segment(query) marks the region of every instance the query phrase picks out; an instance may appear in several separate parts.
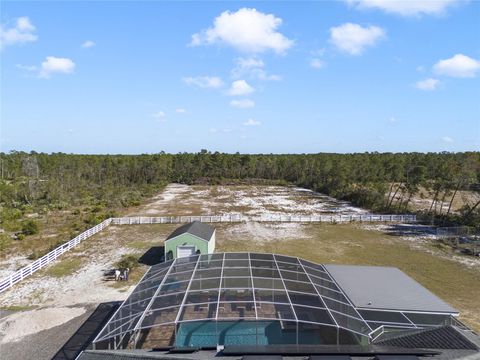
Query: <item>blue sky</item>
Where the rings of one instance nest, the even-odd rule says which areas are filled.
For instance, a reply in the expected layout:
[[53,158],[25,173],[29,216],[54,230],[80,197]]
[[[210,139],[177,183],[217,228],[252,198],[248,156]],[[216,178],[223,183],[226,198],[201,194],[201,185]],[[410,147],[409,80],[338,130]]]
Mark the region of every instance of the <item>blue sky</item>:
[[480,1],[422,1],[350,0],[346,1],[244,2],[7,2],[1,2],[1,117],[0,138],[2,151],[14,150],[78,153],[120,153],[191,152],[201,150],[250,153],[290,153],[392,151],[463,151],[480,149]]

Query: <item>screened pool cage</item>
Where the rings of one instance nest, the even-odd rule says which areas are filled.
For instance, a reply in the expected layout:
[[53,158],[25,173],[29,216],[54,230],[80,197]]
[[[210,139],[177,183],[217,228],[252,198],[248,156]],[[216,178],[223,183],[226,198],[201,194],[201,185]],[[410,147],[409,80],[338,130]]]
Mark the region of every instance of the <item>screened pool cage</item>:
[[384,331],[412,330],[451,324],[455,319],[449,314],[361,309],[354,306],[324,266],[301,259],[282,255],[254,253],[217,253],[180,258],[153,266],[143,277],[132,293],[123,303],[94,340],[93,344],[95,349],[118,349],[178,347],[212,348],[218,345],[248,345],[303,344],[328,345],[351,344],[368,344]]

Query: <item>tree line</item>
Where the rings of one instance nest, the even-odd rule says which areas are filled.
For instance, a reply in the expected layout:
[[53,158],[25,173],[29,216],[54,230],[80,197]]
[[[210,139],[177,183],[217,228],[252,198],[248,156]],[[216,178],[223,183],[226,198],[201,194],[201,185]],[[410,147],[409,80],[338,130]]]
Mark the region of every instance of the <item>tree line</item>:
[[480,202],[464,206],[459,213],[452,213],[452,204],[460,190],[473,190],[480,193],[480,152],[445,153],[377,153],[333,154],[328,153],[310,154],[228,154],[203,150],[198,153],[123,155],[80,155],[57,153],[16,152],[0,153],[0,215],[5,218],[22,209],[42,206],[61,207],[88,204],[100,204],[108,208],[125,207],[139,204],[144,199],[171,182],[190,184],[201,183],[219,184],[234,180],[239,181],[254,180],[297,185],[341,199],[350,201],[354,204],[378,212],[408,212],[413,197],[421,187],[431,193],[430,208],[420,213],[424,218],[445,223],[480,224]]

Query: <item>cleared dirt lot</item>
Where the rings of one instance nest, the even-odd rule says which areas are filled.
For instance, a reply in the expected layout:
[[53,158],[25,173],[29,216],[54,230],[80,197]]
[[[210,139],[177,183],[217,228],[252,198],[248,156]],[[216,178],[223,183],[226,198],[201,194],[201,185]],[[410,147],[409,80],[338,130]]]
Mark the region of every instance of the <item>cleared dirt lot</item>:
[[[434,245],[434,237],[429,233],[428,228],[379,224],[354,224],[234,223],[230,224],[217,224],[217,251],[250,251],[284,253],[323,263],[361,264],[391,266],[398,267],[461,311],[463,321],[480,331],[480,316],[478,309],[480,294],[480,259],[456,255]],[[0,346],[11,349],[5,359],[20,358],[16,351],[24,341],[49,344],[50,358],[63,344],[66,339],[44,335],[58,333],[62,327],[85,317],[92,307],[100,303],[125,299],[148,267],[144,264],[134,271],[128,282],[115,283],[111,281],[104,281],[102,274],[125,254],[135,254],[139,256],[153,247],[161,247],[164,240],[177,225],[126,225],[110,227],[86,241],[72,251],[66,254],[54,265],[19,283],[12,289],[0,295],[0,307],[7,310],[16,310],[0,318]],[[150,202],[134,210],[130,215],[168,215],[245,213],[252,215],[269,213],[276,214],[363,213],[363,210],[321,195],[299,189],[276,187],[216,186],[212,187],[171,185]],[[26,262],[21,257],[14,261]]]
[[259,215],[264,214],[287,214],[308,215],[331,214],[357,214],[368,213],[365,210],[351,206],[348,202],[340,201],[322,194],[299,188],[275,186],[194,186],[171,184],[160,194],[153,198],[151,202],[132,211],[129,215],[154,216],[166,215],[233,214]]

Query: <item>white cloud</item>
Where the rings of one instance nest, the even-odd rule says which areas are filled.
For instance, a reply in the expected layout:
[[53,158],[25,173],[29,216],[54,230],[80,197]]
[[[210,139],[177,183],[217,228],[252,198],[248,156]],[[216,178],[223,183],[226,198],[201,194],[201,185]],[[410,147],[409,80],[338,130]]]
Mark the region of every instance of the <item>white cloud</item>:
[[83,48],[90,48],[95,46],[97,44],[94,41],[88,40],[84,42],[83,42],[81,46]]
[[219,88],[223,86],[224,84],[222,79],[218,77],[214,76],[213,77],[209,76],[200,76],[198,77],[187,77],[183,78],[183,81],[188,85],[193,85],[202,88]]
[[257,79],[262,80],[280,81],[281,79],[280,75],[267,74],[264,68],[265,64],[262,60],[255,57],[251,57],[247,58],[240,57],[235,60],[236,66],[232,70],[230,75],[234,78],[238,78],[246,76]]
[[280,54],[283,53],[291,47],[294,42],[283,35],[278,30],[282,23],[282,19],[274,16],[273,14],[266,14],[251,8],[242,8],[235,12],[226,11],[214,19],[213,26],[207,29],[193,35],[190,45],[194,46],[215,44],[216,43],[223,43],[233,47],[238,50],[246,52],[258,53],[270,50]]
[[235,67],[231,71],[232,77],[237,78],[247,75],[249,75],[253,72],[257,72],[259,70],[263,70],[264,66],[265,66],[264,62],[260,59],[253,57],[246,58],[240,57],[235,60]]
[[24,32],[30,32],[35,31],[35,27],[31,23],[28,17],[21,17],[17,19],[17,29]]
[[159,111],[157,112],[152,114],[151,117],[152,117],[158,121],[163,122],[161,121],[165,121],[166,116],[165,112],[161,111]]
[[388,13],[392,13],[404,16],[435,15],[440,15],[445,13],[446,9],[451,6],[461,2],[458,0],[406,0],[401,1],[393,0],[346,0],[352,6],[359,9],[379,9]]
[[15,67],[21,70],[28,71],[28,72],[32,72],[37,71],[38,67],[34,65],[30,65],[16,64]]
[[325,62],[318,58],[313,58],[312,60],[311,58],[310,65],[311,67],[316,69],[320,69],[324,67],[325,66]]
[[251,108],[255,106],[255,102],[253,100],[247,99],[243,99],[239,100],[233,100],[230,102],[230,106],[237,108]]
[[386,37],[385,31],[381,27],[373,26],[363,27],[357,24],[351,23],[346,23],[339,26],[330,28],[330,42],[341,51],[353,55],[359,55],[363,53],[366,48],[374,46],[379,41]]
[[208,130],[212,133],[229,133],[233,131],[232,129],[227,128],[219,129],[215,128],[211,128]]
[[242,124],[245,126],[258,126],[262,124],[260,123],[262,122],[258,121],[255,120],[251,118],[249,119]]
[[186,109],[182,108],[177,108],[176,111],[176,113],[183,114],[187,112]]
[[453,77],[464,78],[475,77],[477,72],[480,68],[480,61],[474,59],[462,54],[455,54],[452,58],[440,60],[434,65],[433,69],[436,74],[448,76]]
[[415,85],[417,89],[428,91],[436,90],[440,84],[440,81],[437,79],[432,78],[428,78],[423,80],[417,81]]
[[75,63],[71,59],[67,58],[63,58],[51,56],[47,56],[45,61],[41,65],[40,74],[39,72],[39,77],[44,78],[49,78],[52,74],[57,73],[68,74],[73,72],[75,68]]
[[0,25],[0,50],[7,46],[21,43],[32,42],[37,41],[38,37],[35,33],[35,27],[30,21],[28,17],[21,17],[16,20],[15,26],[8,28],[4,25]]
[[267,74],[263,71],[259,71],[257,77],[261,80],[277,81],[281,81],[282,80],[282,76],[274,74]]
[[234,96],[238,96],[247,95],[252,93],[256,90],[251,86],[244,80],[237,80],[233,82],[232,83],[230,88],[228,91],[228,95]]
[[451,138],[452,137],[447,136],[445,136],[441,138],[444,142],[451,143],[455,141]]
[[392,117],[389,118],[389,122],[392,123],[392,124],[397,122],[397,119],[396,118],[392,116]]

